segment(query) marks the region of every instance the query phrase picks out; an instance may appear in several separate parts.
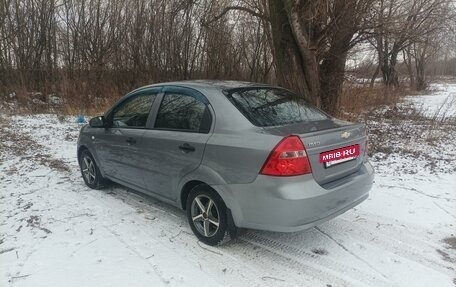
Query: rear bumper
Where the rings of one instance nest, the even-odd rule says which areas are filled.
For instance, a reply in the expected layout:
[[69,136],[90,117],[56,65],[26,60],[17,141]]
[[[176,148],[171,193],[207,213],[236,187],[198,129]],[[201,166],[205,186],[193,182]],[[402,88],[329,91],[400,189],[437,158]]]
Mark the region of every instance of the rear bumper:
[[234,222],[237,227],[283,232],[292,232],[306,229],[319,224],[341,214],[357,205],[366,199],[373,183],[374,171],[370,162],[365,162],[358,172],[338,180],[322,186],[315,182],[312,175],[306,175],[294,177],[275,177],[259,175],[254,182],[247,184],[240,184],[218,185],[213,186],[220,193],[226,204],[231,210]]

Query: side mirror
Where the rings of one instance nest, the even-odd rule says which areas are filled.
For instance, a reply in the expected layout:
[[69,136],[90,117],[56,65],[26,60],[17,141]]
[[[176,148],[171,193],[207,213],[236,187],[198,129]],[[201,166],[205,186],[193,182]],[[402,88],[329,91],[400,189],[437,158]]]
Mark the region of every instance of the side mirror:
[[104,116],[97,116],[99,117],[95,117],[91,119],[90,119],[89,123],[90,127],[96,128],[100,128],[107,127],[107,121]]

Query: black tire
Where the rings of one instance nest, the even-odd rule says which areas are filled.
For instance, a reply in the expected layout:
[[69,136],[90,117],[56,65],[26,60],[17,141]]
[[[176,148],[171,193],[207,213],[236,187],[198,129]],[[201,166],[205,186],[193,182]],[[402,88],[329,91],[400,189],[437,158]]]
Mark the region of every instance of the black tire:
[[[79,159],[78,159],[82,177],[87,186],[93,189],[100,189],[105,185],[107,181],[103,178],[97,165],[93,157],[89,151],[86,149],[80,153]],[[89,165],[89,167],[86,166]]]
[[[227,242],[231,239],[228,226],[227,209],[225,204],[220,196],[213,189],[206,185],[198,185],[191,190],[187,199],[186,206],[186,212],[190,227],[197,238],[202,242],[208,245],[213,246],[220,245]],[[212,205],[207,213],[201,209],[199,205],[196,200],[196,197],[206,210],[211,199]],[[201,220],[192,220],[197,216],[201,216]],[[212,222],[217,222],[218,224],[217,228]],[[209,226],[206,230],[206,223]]]

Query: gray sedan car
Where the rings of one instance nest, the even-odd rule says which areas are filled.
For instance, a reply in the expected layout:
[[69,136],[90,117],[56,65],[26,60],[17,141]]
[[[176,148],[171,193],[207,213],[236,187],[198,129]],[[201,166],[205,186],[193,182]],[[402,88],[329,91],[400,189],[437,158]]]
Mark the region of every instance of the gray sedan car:
[[245,228],[284,232],[292,232],[306,229],[328,220],[354,207],[366,199],[373,182],[374,172],[367,156],[367,137],[365,125],[336,120],[308,103],[302,98],[283,88],[253,83],[225,81],[183,81],[146,86],[133,91],[122,98],[102,116],[93,118],[80,132],[77,153],[83,179],[89,187],[97,189],[112,181],[152,196],[185,210],[192,230],[199,240],[210,245],[216,245],[234,236],[239,228]]

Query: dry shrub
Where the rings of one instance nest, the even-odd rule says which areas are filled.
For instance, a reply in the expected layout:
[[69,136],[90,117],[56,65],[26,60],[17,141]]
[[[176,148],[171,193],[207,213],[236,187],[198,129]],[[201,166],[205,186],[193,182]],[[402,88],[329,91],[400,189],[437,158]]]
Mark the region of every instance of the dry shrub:
[[67,94],[64,98],[64,104],[60,111],[62,114],[69,115],[85,114],[86,115],[97,115],[102,114],[118,100],[118,99],[124,95],[119,91],[112,87],[113,88],[106,87],[101,92],[99,96],[91,94],[78,94],[73,95]]
[[362,85],[348,84],[344,86],[339,103],[339,112],[338,117],[348,120],[357,120],[361,114],[369,113],[372,111],[384,106],[394,106],[401,101],[402,98],[407,95],[408,91],[403,88],[393,88],[385,87],[382,85],[378,85],[371,87],[367,85]]
[[78,87],[74,87],[74,81],[72,85],[69,81],[62,81],[55,89],[60,92],[51,92],[31,91],[21,87],[10,87],[7,94],[14,94],[15,96],[11,98],[7,96],[1,100],[4,104],[4,111],[14,114],[29,114],[54,113],[62,116],[67,115],[75,115],[79,114],[90,115],[96,115],[104,113],[116,101],[125,94],[125,91],[121,90],[113,85],[101,85],[94,91],[89,90],[82,84]]

